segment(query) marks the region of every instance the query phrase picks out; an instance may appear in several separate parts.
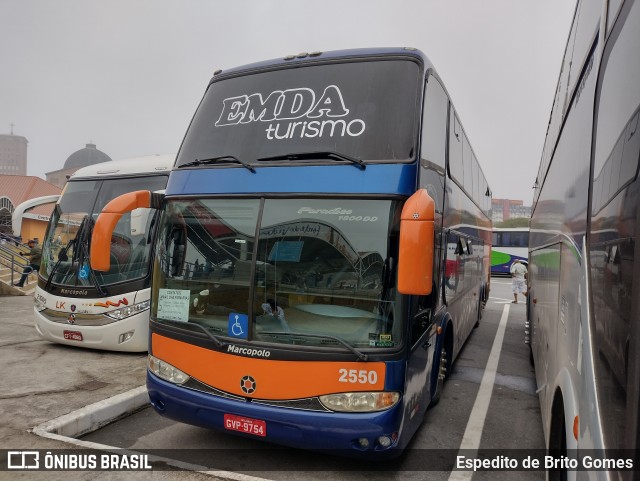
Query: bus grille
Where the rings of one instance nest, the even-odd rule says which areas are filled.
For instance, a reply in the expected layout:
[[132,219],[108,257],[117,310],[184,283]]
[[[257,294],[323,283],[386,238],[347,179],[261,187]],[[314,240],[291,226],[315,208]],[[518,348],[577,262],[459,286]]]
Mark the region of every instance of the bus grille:
[[321,404],[317,397],[300,399],[286,400],[275,400],[247,398],[235,395],[215,388],[201,382],[193,378],[191,378],[181,386],[194,390],[237,401],[251,402],[262,405],[292,409],[312,411],[331,412]]

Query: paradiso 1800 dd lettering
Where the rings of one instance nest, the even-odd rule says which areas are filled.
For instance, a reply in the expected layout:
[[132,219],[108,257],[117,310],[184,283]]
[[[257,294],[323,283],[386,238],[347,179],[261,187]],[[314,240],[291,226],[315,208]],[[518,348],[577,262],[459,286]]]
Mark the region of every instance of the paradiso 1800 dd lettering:
[[273,91],[264,99],[261,93],[225,98],[220,117],[216,123],[216,127],[243,124],[260,121],[267,122],[283,120],[309,119],[284,124],[271,122],[265,130],[267,140],[278,140],[295,138],[311,138],[334,135],[356,137],[364,133],[367,124],[361,119],[339,119],[347,116],[349,112],[345,105],[341,91],[336,85],[328,85],[318,100],[315,91],[309,88],[301,88]]

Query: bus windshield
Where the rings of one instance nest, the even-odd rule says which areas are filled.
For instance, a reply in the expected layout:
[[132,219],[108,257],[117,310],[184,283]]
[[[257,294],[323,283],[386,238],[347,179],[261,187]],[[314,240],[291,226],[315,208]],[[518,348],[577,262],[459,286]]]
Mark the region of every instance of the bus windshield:
[[150,238],[148,234],[152,217],[149,209],[140,209],[124,214],[117,224],[113,233],[111,247],[111,269],[107,272],[96,271],[92,274],[89,268],[88,249],[92,225],[102,209],[109,201],[121,194],[142,189],[159,190],[166,186],[167,176],[157,176],[150,177],[120,178],[72,181],[68,182],[52,215],[44,242],[40,275],[58,285],[71,286],[93,286],[91,275],[95,275],[95,278],[100,285],[107,285],[135,279],[146,276],[149,268]]
[[339,63],[273,70],[221,80],[210,85],[195,115],[179,153],[176,166],[212,159],[228,166],[230,160],[253,164],[283,161],[344,161],[348,158],[369,161],[409,161],[415,156],[420,108],[421,75],[419,64],[408,60],[376,60]]
[[345,343],[354,348],[397,348],[402,340],[401,316],[393,314],[397,309],[393,260],[396,255],[399,224],[400,202],[388,200],[338,199],[196,199],[167,201],[158,235],[152,316],[155,320],[192,328],[191,323],[215,336],[279,344],[335,347]]

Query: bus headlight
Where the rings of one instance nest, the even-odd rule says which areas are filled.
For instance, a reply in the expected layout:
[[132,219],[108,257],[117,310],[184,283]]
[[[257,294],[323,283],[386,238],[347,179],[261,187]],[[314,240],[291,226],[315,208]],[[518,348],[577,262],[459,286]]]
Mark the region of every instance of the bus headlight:
[[149,354],[148,361],[149,370],[159,377],[169,382],[177,384],[182,384],[188,380],[189,376],[172,365]]
[[149,309],[150,307],[150,300],[147,301],[117,309],[105,313],[105,315],[113,319],[117,320],[121,320],[139,313]]
[[328,409],[339,412],[372,412],[386,410],[396,405],[400,398],[400,394],[396,392],[354,392],[352,393],[343,393],[324,395],[319,397],[321,403]]

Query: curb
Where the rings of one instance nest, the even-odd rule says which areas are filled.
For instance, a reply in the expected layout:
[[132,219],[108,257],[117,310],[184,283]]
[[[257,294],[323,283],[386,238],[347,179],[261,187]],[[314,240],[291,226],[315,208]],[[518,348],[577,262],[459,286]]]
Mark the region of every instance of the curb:
[[128,391],[86,406],[70,413],[46,422],[33,428],[32,432],[39,436],[55,439],[68,438],[76,438],[99,429],[112,422],[134,413],[149,404],[146,385]]
[[[63,442],[90,449],[95,449],[110,452],[123,452],[139,454],[144,454],[131,449],[127,449],[76,439],[79,437],[99,429],[111,423],[135,413],[150,405],[146,385],[144,385],[86,406],[59,417],[36,426],[30,431],[38,436]],[[270,481],[268,479],[228,471],[212,470],[206,467],[191,464],[165,457],[149,455],[149,461],[163,463],[179,469],[195,472],[226,481]]]

